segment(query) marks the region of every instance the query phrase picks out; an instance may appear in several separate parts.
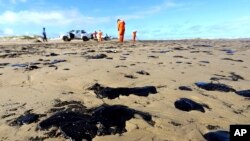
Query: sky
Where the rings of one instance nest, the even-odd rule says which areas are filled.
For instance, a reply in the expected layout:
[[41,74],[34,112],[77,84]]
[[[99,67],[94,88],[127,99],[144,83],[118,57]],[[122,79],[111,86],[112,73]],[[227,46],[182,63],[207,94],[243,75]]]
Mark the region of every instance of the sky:
[[137,36],[139,40],[147,40],[152,39],[156,40],[175,39],[206,38],[250,38],[250,0],[0,0],[0,36],[23,35],[42,35],[42,27],[46,27],[47,35],[52,38],[56,37],[73,29],[85,30],[91,33],[95,31],[102,30],[106,35],[106,33],[115,37],[117,36],[117,27],[116,22],[118,18],[125,20],[126,24],[126,30],[125,35],[126,39],[131,39],[132,33],[133,31],[137,31]]

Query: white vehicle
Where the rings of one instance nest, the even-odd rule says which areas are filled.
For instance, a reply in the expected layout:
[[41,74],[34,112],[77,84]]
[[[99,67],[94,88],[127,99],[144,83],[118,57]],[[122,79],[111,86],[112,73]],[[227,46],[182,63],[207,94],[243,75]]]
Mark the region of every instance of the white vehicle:
[[65,41],[71,41],[73,39],[80,39],[84,41],[88,41],[89,39],[93,39],[93,35],[90,33],[88,33],[84,30],[72,30],[70,31],[65,34],[60,35],[60,38]]

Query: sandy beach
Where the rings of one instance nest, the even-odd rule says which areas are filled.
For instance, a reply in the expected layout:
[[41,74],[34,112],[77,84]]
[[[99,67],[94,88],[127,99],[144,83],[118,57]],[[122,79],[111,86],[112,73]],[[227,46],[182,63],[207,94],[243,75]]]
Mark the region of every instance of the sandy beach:
[[[231,124],[250,124],[250,108],[249,97],[244,97],[235,92],[250,89],[250,40],[204,40],[198,39],[193,40],[146,41],[139,41],[134,45],[128,41],[122,44],[115,41],[105,41],[101,43],[93,41],[84,42],[80,41],[65,42],[59,41],[51,41],[47,43],[19,42],[0,42],[0,141],[17,141],[34,140],[57,141],[67,140],[68,136],[61,132],[62,128],[53,127],[46,130],[37,129],[39,124],[53,115],[68,108],[70,104],[60,104],[65,108],[56,107],[55,104],[65,101],[72,104],[78,103],[78,111],[81,106],[89,109],[103,105],[124,105],[131,109],[149,114],[154,125],[136,114],[125,122],[125,131],[111,135],[95,135],[92,141],[114,141],[118,140],[123,141],[203,141],[206,133],[219,130],[228,131]],[[105,97],[97,97],[97,93],[89,88],[98,83],[103,87],[114,88],[134,88],[152,86],[156,87],[157,93],[150,92],[147,96],[136,95],[132,93],[128,95],[120,95],[112,99]],[[204,111],[197,110],[186,111],[176,108],[175,103],[179,98],[186,98],[195,101],[203,107]],[[198,87],[195,82],[212,82],[216,84],[224,84],[235,90],[227,92],[206,90]],[[33,123],[13,124],[18,117],[30,113],[40,115]],[[191,90],[181,90],[179,86],[186,86]],[[47,134],[55,128],[56,135]]]

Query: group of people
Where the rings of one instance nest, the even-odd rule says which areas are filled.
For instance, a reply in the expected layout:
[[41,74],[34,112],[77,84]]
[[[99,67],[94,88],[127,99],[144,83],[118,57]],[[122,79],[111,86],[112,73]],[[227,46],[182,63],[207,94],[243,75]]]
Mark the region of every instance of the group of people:
[[[119,42],[122,42],[120,43],[124,42],[125,28],[125,21],[120,19],[117,20],[118,36]],[[100,29],[97,33],[96,30],[93,34],[94,39],[97,39],[100,43],[102,40],[102,34],[103,34],[101,30]],[[43,41],[46,42],[47,42],[47,38],[45,30],[45,28],[43,28]],[[132,34],[132,38],[134,44],[136,40],[136,35],[137,31],[133,31]]]
[[102,40],[102,34],[103,34],[101,30],[100,29],[97,33],[96,30],[93,34],[93,38],[98,40],[100,43]]
[[[117,22],[118,36],[119,42],[122,42],[120,43],[124,42],[125,28],[125,21],[120,19],[118,19]],[[97,33],[96,30],[93,34],[93,37],[99,41],[100,43],[102,40],[102,34],[103,34],[101,30],[100,29]],[[132,34],[132,38],[134,44],[136,40],[136,35],[137,31],[133,31]]]

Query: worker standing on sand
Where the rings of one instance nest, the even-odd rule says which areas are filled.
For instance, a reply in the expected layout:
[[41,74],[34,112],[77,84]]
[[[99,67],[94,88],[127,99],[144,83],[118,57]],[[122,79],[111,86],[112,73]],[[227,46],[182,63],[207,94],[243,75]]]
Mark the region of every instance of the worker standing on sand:
[[119,38],[119,41],[122,42],[124,41],[125,27],[125,22],[122,20],[119,19],[117,20],[118,32],[119,37],[118,35]]
[[101,42],[102,40],[102,34],[101,30],[99,30],[98,35],[98,41]]
[[136,39],[136,35],[137,31],[133,31],[132,34],[133,45],[134,44],[135,44]]
[[43,34],[42,32],[43,36],[43,42],[47,42],[47,38],[45,28],[43,28]]
[[94,39],[97,39],[97,32],[96,31],[92,34],[94,35]]

